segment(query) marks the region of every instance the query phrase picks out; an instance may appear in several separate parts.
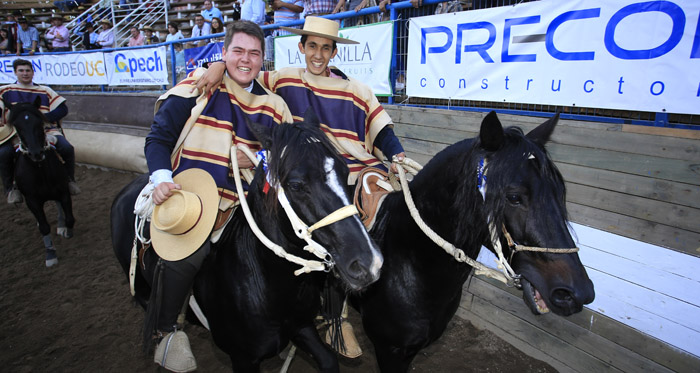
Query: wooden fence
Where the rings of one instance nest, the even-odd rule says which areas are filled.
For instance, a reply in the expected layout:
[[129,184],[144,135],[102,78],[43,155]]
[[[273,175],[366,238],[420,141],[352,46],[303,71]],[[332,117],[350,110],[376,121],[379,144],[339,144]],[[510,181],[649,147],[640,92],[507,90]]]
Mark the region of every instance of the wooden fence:
[[[695,273],[700,263],[700,131],[668,129],[577,121],[561,120],[547,146],[548,151],[566,180],[569,216],[577,233],[582,259],[596,287],[596,301],[579,314],[566,318],[549,315],[534,317],[523,304],[520,292],[476,276],[465,285],[463,300],[458,315],[492,331],[532,356],[546,361],[561,371],[624,371],[693,372],[700,368],[700,323],[696,320],[700,310],[700,276]],[[485,113],[416,108],[384,105],[395,123],[395,130],[410,157],[422,163],[447,146],[462,139],[476,136]],[[498,115],[504,126],[515,125],[528,131],[543,122],[543,118],[508,115]]]

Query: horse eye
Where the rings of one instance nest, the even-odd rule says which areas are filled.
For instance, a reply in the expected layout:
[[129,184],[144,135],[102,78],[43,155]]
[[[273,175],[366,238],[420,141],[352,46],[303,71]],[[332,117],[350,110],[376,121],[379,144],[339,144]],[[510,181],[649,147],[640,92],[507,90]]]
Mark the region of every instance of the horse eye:
[[297,192],[301,190],[302,188],[302,183],[298,182],[288,182],[287,185],[288,189],[292,191]]
[[506,198],[510,204],[517,205],[521,204],[522,201],[519,195],[515,194],[508,194],[507,193]]

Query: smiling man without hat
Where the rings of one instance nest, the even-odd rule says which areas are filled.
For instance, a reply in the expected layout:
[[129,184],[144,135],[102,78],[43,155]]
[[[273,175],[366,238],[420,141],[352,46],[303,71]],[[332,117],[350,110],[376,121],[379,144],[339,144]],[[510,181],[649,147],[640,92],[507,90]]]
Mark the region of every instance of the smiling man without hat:
[[[155,204],[151,228],[154,249],[162,259],[162,305],[159,310],[149,309],[145,329],[148,339],[152,335],[161,340],[156,350],[154,361],[170,370],[183,372],[196,369],[196,363],[185,334],[177,329],[177,317],[185,301],[195,276],[210,250],[210,242],[216,239],[239,201],[232,181],[229,177],[231,162],[237,162],[242,170],[253,165],[248,159],[221,159],[230,157],[230,147],[234,142],[247,144],[254,151],[260,149],[260,144],[247,128],[245,118],[270,127],[293,120],[283,100],[254,81],[262,66],[264,49],[264,35],[260,27],[248,21],[236,21],[228,25],[222,53],[226,72],[222,83],[210,94],[200,94],[193,89],[196,78],[202,71],[197,69],[176,86],[160,97],[156,104],[157,111],[149,134],[146,139],[145,152],[153,188],[152,198]],[[256,113],[248,114],[243,110],[246,106],[263,108]],[[230,131],[230,135],[222,135],[222,127]],[[200,176],[189,176],[196,171]]]

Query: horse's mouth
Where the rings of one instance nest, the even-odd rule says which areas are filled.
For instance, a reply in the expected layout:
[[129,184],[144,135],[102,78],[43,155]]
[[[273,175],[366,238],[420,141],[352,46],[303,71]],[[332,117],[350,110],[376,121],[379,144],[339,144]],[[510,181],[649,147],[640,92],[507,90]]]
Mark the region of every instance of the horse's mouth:
[[524,277],[521,280],[524,301],[534,314],[537,315],[545,314],[550,312],[549,308],[546,304],[539,291],[528,281]]

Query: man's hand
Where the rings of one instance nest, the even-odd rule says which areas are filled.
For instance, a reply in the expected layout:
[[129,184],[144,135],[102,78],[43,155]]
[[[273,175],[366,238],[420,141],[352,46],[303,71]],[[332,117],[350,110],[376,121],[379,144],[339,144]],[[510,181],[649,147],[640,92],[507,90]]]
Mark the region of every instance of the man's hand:
[[422,0],[410,0],[410,1],[414,8],[419,8],[422,4]]
[[333,14],[338,13],[344,11],[345,0],[339,0],[336,5],[332,12]]
[[[390,171],[395,174],[398,174],[398,167],[399,167],[396,163],[392,162],[390,167]],[[403,161],[405,158],[405,152],[401,152],[401,153],[396,154],[398,161]]]
[[176,189],[180,190],[181,186],[178,184],[167,182],[160,182],[154,189],[152,194],[152,198],[155,204],[159,205],[166,201],[172,194],[171,190]]
[[357,13],[358,12],[366,7],[368,0],[364,0],[354,9]]
[[236,154],[237,158],[237,162],[240,170],[252,168],[255,166],[253,162],[250,159],[243,151],[239,150],[238,149]]
[[202,92],[209,92],[213,93],[223,80],[224,73],[226,69],[226,64],[222,62],[217,62],[209,65],[207,70],[195,83],[195,87],[192,88],[191,93],[196,89]]
[[391,5],[391,0],[382,0],[378,5],[381,11],[384,12],[386,11],[386,5]]

